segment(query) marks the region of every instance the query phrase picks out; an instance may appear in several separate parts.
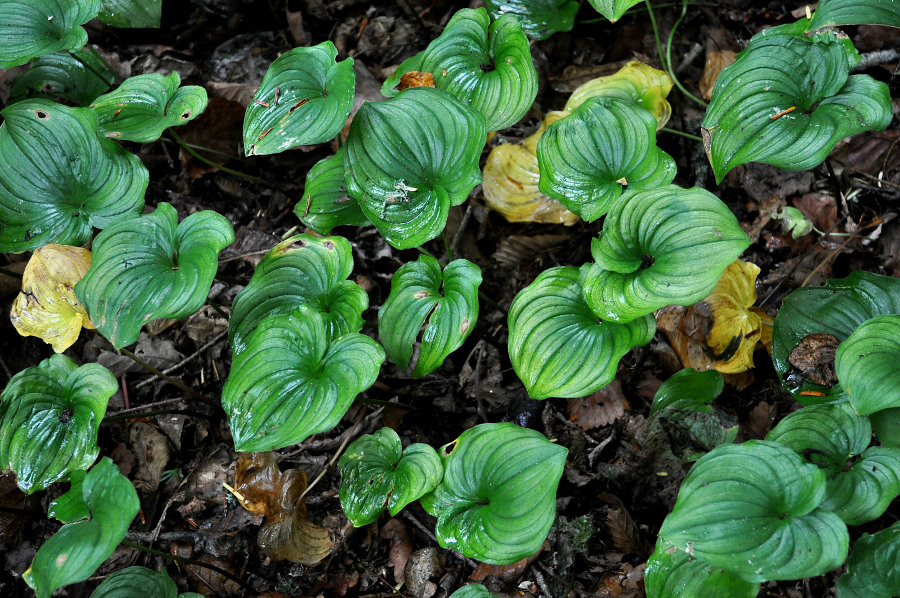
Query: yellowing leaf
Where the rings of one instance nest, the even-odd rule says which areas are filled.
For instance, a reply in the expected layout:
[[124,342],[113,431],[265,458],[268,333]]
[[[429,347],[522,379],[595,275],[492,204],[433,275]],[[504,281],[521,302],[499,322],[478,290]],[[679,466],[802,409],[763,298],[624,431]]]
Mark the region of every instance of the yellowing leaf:
[[75,297],[74,286],[87,272],[91,263],[91,252],[83,248],[54,244],[49,244],[36,249],[23,272],[22,291],[15,300],[11,312],[11,321],[18,332],[23,336],[36,336],[50,344],[57,353],[63,352],[77,340],[82,327],[93,329],[93,325],[84,308]]
[[640,62],[631,61],[614,74],[589,81],[576,88],[565,107],[565,111],[572,112],[586,100],[593,97],[609,97],[635,103],[649,111],[656,119],[658,123],[657,130],[661,129],[668,121],[671,115],[671,106],[665,98],[672,89],[673,82],[669,75]]

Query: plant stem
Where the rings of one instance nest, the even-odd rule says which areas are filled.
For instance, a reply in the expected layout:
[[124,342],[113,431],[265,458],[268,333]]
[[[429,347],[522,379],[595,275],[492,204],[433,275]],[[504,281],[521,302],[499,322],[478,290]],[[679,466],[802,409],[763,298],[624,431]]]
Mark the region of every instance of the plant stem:
[[479,298],[493,307],[499,311],[504,314],[508,314],[507,310],[502,307],[499,303],[489,297],[479,289],[478,294]]
[[211,300],[207,298],[206,303],[220,316],[227,321],[229,318],[228,314],[223,311],[220,306]]
[[[111,85],[106,77],[105,77],[86,61],[79,56],[73,51],[69,51],[70,55],[84,67],[88,71],[94,75],[106,84]],[[118,82],[119,80],[115,73],[110,69],[114,82]]]
[[228,168],[209,159],[199,154],[185,142],[169,127],[168,133],[182,148],[195,158],[208,165],[218,169],[226,173],[270,187],[275,187],[271,183],[261,178]]
[[167,375],[163,373],[146,362],[127,349],[123,348],[119,351],[129,357],[141,366],[150,372],[207,404],[214,405],[214,402],[207,398],[188,386],[183,382]]
[[124,539],[120,543],[137,550],[145,552],[159,557],[171,559],[178,562],[206,568],[216,572],[239,584],[243,588],[250,590],[249,585],[238,577],[215,565],[192,559],[171,554],[153,549],[131,541]]
[[445,248],[446,256],[447,254],[448,263],[453,261],[453,254],[451,246],[449,242],[448,236],[445,228],[442,234],[443,239]]
[[703,141],[702,137],[691,134],[681,131],[674,129],[663,127],[661,131],[677,135],[693,140],[701,142]]
[[667,70],[674,83],[682,92],[685,96],[705,108],[709,105],[705,101],[697,97],[687,90],[680,82],[672,66],[671,55],[671,51],[675,32],[685,17],[687,12],[688,4],[688,0],[682,0],[682,10],[681,14],[674,24],[669,34],[666,50],[666,60]]
[[22,279],[23,275],[19,273],[7,269],[0,266],[0,274],[2,274],[9,277],[18,279]]

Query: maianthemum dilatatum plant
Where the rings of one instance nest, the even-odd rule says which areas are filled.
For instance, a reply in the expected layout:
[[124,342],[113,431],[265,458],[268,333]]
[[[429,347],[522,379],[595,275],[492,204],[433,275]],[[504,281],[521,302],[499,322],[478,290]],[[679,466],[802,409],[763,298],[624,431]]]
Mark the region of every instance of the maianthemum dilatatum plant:
[[[133,76],[111,90],[114,75],[86,46],[85,22],[96,16],[115,26],[158,26],[159,2],[10,0],[0,3],[0,69],[34,60],[0,117],[0,252],[31,251],[51,243],[74,246],[92,243],[92,264],[73,292],[100,333],[118,348],[134,343],[142,325],[156,318],[185,318],[200,309],[208,294],[221,251],[235,239],[231,223],[212,211],[180,216],[165,202],[143,215],[149,172],[117,140],[146,144],[206,109],[206,91],[181,84],[179,74]],[[849,549],[848,526],[875,521],[900,492],[899,405],[891,364],[896,362],[900,289],[882,276],[858,274],[790,295],[776,320],[773,356],[779,374],[789,374],[791,351],[810,334],[830,334],[835,340],[835,385],[787,375],[789,389],[807,406],[781,421],[765,440],[733,445],[733,428],[723,428],[690,471],[646,569],[647,596],[756,596],[762,582],[820,575],[843,564]],[[603,220],[588,264],[547,269],[514,298],[508,318],[510,360],[531,399],[579,398],[612,382],[620,360],[632,348],[650,343],[655,331],[654,311],[668,305],[691,305],[711,293],[723,271],[751,244],[726,206],[708,190],[675,186],[676,164],[655,142],[664,120],[634,84],[635,94],[601,84],[548,127],[535,148],[542,191],[588,222]],[[378,341],[363,333],[368,295],[352,281],[353,251],[347,238],[301,234],[284,239],[261,260],[251,280],[234,300],[228,330],[233,361],[221,400],[237,451],[278,450],[332,428],[376,379],[387,357],[416,379],[440,368],[478,326],[480,269],[472,262],[423,256],[398,268],[378,317]],[[487,1],[485,9],[459,11],[426,50],[404,61],[382,87],[386,100],[361,105],[338,152],[311,168],[296,214],[309,230],[325,235],[341,225],[373,226],[397,249],[418,247],[443,233],[450,207],[462,204],[481,181],[480,160],[488,133],[520,121],[536,98],[538,84],[528,41],[572,28],[577,1]],[[568,452],[538,432],[503,422],[475,425],[438,450],[420,442],[406,445],[387,427],[353,442],[339,460],[341,504],[353,525],[368,525],[416,500],[434,517],[438,544],[489,564],[509,564],[537,553],[555,520],[555,496]],[[720,76],[703,123],[704,144],[717,181],[735,166],[754,161],[800,171],[820,164],[838,141],[857,132],[884,129],[892,118],[887,87],[865,75],[849,75],[860,56],[837,27],[865,23],[900,26],[900,11],[880,0],[824,0],[811,18],[761,32]],[[98,462],[97,430],[116,382],[104,367],[55,356],[14,376],[0,397],[0,458],[28,493],[67,480],[72,488],[51,505],[50,515],[65,524],[38,552],[26,578],[40,598],[91,575],[122,539],[139,507],[134,487],[105,457]],[[246,156],[278,153],[296,146],[330,141],[341,132],[354,102],[353,59],[338,60],[335,45],[325,43],[284,53],[270,66],[245,114],[243,137]],[[859,539],[837,588],[840,598],[897,594],[896,528]],[[650,416],[694,429],[721,389],[721,378],[689,371],[659,391]],[[130,567],[109,577],[92,595],[113,597],[136,587],[175,597],[178,591],[165,573]],[[590,0],[599,13],[616,22],[635,1]],[[453,595],[490,595],[484,587],[470,584]],[[700,385],[703,396],[685,396],[684,385]]]

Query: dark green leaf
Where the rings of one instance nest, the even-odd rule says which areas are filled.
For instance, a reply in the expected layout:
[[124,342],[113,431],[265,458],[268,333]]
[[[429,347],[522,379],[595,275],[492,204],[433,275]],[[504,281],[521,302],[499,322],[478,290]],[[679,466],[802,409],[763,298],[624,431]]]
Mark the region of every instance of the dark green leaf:
[[709,405],[714,399],[720,395],[724,387],[724,382],[721,374],[715,370],[698,371],[692,368],[686,368],[675,373],[660,386],[655,395],[651,409],[651,415],[665,408],[670,408],[711,413],[712,409]]
[[847,471],[842,471],[828,480],[826,500],[822,504],[820,508],[835,512],[847,525],[859,525],[875,520],[882,516],[890,504],[900,493],[900,449],[891,447],[871,447],[863,453],[860,459]]
[[[422,255],[417,260],[406,264],[397,271],[391,282],[391,292],[378,314],[379,337],[389,357],[402,368],[408,367],[415,342],[421,337],[421,344],[413,376],[422,377],[437,369],[451,352],[459,348],[474,328],[479,313],[478,287],[482,281],[481,270],[477,265],[462,259],[448,263],[442,274],[440,262],[430,256]],[[420,337],[419,332],[425,326]]]
[[[16,78],[10,89],[10,103],[33,97],[43,97],[56,101],[82,106],[87,106],[98,96],[108,90],[115,80],[114,74],[110,72],[93,51],[76,50],[72,52],[61,51],[41,56],[32,60],[29,70]],[[91,67],[86,68],[85,63]]]
[[883,315],[863,322],[838,346],[835,358],[835,367],[838,379],[856,412],[865,415],[886,409],[900,407],[900,372],[897,368],[897,364],[900,359],[900,315]]
[[517,17],[526,33],[531,37],[540,40],[545,39],[558,32],[570,31],[574,24],[574,18],[579,6],[575,0],[485,0],[485,5],[492,17],[496,19],[505,14],[511,14]]
[[711,565],[681,550],[660,537],[652,554],[646,564],[644,579],[647,596],[651,598],[720,598],[754,598],[759,594],[760,583],[745,581],[720,568]]
[[98,20],[113,27],[122,28],[159,28],[161,17],[162,0],[103,0],[103,8],[98,16]]
[[884,25],[895,27],[900,27],[900,7],[893,0],[889,2],[882,0],[820,0],[812,18],[805,27],[810,31],[826,27],[838,27],[846,25],[857,25],[861,24]]
[[878,440],[882,445],[894,447],[900,447],[900,408],[891,408],[874,413],[869,416],[873,430]]
[[75,50],[85,45],[88,40],[87,32],[80,26],[95,17],[101,9],[101,0],[71,0],[64,2],[53,0],[3,0],[0,4],[0,37],[3,41],[0,51],[0,70],[27,63],[32,58],[60,50]]
[[149,598],[177,598],[177,587],[175,583],[164,570],[155,571],[139,566],[132,566],[125,569],[117,571],[108,576],[91,594],[89,598],[139,598],[145,596]]
[[471,583],[460,588],[453,593],[449,598],[495,598],[495,595],[488,591],[486,587],[480,584],[475,583]]
[[641,0],[589,0],[590,4],[602,15],[613,23],[619,20],[629,8],[641,2]]
[[343,147],[337,153],[316,163],[308,173],[305,184],[303,200],[295,206],[294,212],[308,228],[321,235],[328,235],[335,227],[344,225],[357,226],[372,225],[355,199],[349,196],[344,175]]
[[847,573],[838,580],[837,587],[838,598],[892,598],[900,594],[900,521],[874,535],[864,534],[854,545],[849,557]]

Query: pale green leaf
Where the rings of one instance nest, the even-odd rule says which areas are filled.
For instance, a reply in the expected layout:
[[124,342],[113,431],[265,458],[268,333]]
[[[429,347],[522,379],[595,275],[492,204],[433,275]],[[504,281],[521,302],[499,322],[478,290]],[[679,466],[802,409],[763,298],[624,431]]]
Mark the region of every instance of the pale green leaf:
[[361,210],[357,201],[348,194],[344,172],[343,147],[335,154],[316,163],[307,174],[304,190],[303,199],[295,206],[294,211],[306,227],[321,235],[328,235],[335,227],[344,225],[357,226],[366,226],[372,224]]
[[590,4],[602,15],[613,23],[619,20],[629,8],[641,2],[641,0],[589,0]]
[[505,14],[511,14],[517,17],[526,33],[531,37],[540,40],[545,39],[558,32],[570,31],[574,24],[574,18],[579,6],[578,2],[571,0],[485,0],[485,6],[492,16],[496,19]]
[[125,569],[117,571],[111,574],[91,593],[90,598],[139,598],[143,597],[162,598],[177,598],[177,587],[175,583],[164,570],[155,571],[139,566],[132,566]]
[[0,70],[27,63],[32,58],[60,50],[77,50],[88,42],[88,34],[81,26],[96,16],[101,11],[101,0],[3,0],[0,4],[0,39],[4,40],[0,48]]
[[897,364],[900,359],[900,315],[884,315],[867,320],[861,324],[838,346],[835,358],[835,367],[838,378],[856,412],[865,415],[886,409],[900,407],[900,372],[897,368]]
[[826,27],[839,27],[847,25],[857,25],[864,24],[900,27],[900,5],[893,1],[877,0],[821,0],[818,4],[812,19],[806,24],[806,28],[810,31]]
[[676,547],[660,537],[652,554],[646,564],[644,576],[645,588],[648,598],[739,598],[756,598],[760,589],[760,583],[744,581],[721,568],[715,567]]
[[686,368],[677,372],[663,382],[655,394],[650,414],[669,408],[711,413],[712,409],[709,405],[714,399],[720,395],[724,387],[724,382],[721,374],[715,370],[698,371],[692,368]]
[[103,0],[103,7],[97,19],[113,27],[122,28],[156,28],[160,27],[162,0]]

